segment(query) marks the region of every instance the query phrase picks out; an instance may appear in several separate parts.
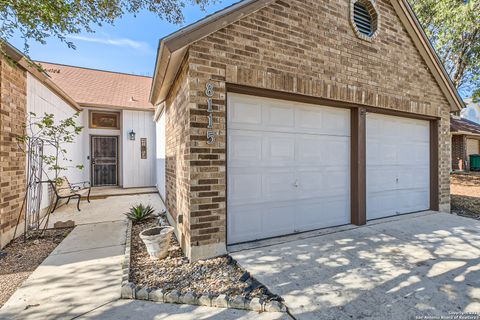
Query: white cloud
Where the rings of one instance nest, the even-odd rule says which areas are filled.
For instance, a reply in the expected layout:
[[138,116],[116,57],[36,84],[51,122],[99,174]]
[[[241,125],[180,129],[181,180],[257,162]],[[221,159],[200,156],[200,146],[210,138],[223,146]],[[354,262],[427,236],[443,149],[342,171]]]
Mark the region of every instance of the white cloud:
[[150,47],[147,42],[136,41],[131,39],[125,38],[115,38],[107,37],[103,38],[78,35],[71,35],[67,37],[74,40],[103,44],[122,47],[128,47],[139,50],[149,51]]

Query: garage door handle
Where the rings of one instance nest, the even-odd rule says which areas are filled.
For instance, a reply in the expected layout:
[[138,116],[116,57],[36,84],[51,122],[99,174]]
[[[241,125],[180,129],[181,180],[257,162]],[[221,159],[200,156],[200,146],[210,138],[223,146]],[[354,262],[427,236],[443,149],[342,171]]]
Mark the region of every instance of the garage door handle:
[[293,183],[294,187],[298,188],[299,187],[299,183],[298,180],[295,180],[294,185]]

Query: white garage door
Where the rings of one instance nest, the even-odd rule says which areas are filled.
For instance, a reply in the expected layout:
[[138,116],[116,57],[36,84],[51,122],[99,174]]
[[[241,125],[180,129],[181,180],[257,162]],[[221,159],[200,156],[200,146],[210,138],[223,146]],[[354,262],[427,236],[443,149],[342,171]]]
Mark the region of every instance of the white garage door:
[[429,169],[429,122],[425,121],[370,113],[367,116],[367,130],[366,134],[367,154],[367,220],[430,209],[429,208]]
[[227,173],[228,187],[227,210],[228,240],[229,244],[265,238],[349,223],[350,219],[350,114],[348,110],[228,93],[228,154]]

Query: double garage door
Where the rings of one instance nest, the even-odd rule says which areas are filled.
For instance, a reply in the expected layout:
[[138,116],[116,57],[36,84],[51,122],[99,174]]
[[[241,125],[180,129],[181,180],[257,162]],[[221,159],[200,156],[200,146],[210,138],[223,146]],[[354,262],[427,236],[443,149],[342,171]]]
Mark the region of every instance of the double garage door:
[[[350,110],[228,93],[227,192],[227,240],[229,244],[255,240],[350,223],[350,143],[351,139],[350,120]],[[425,121],[400,118],[369,113],[367,120],[367,220],[416,211],[429,209],[429,123]]]

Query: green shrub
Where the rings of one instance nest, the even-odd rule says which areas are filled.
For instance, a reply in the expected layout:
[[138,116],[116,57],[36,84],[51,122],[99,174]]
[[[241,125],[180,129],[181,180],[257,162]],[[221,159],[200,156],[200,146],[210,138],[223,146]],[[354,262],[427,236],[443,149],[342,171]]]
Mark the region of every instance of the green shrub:
[[151,217],[155,210],[154,209],[151,205],[144,206],[143,204],[137,204],[139,205],[132,206],[129,211],[129,212],[125,213],[128,219],[132,220],[134,222],[139,222]]

